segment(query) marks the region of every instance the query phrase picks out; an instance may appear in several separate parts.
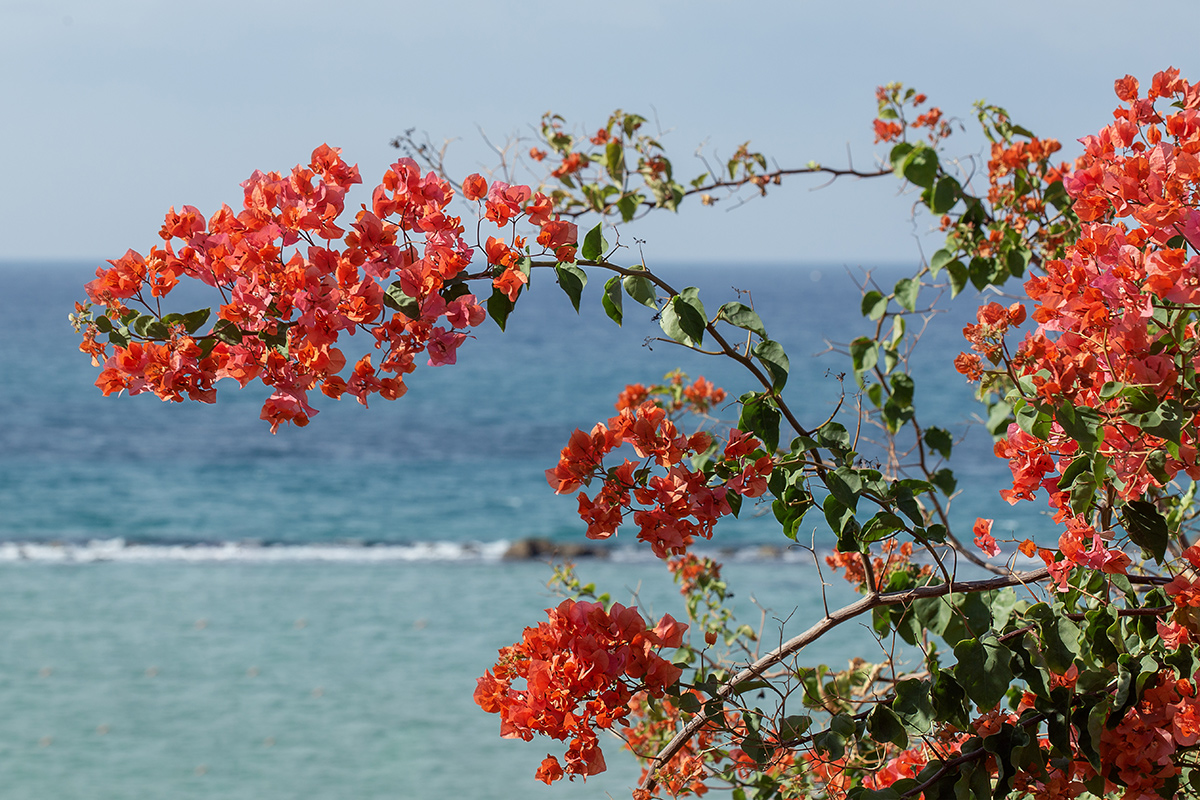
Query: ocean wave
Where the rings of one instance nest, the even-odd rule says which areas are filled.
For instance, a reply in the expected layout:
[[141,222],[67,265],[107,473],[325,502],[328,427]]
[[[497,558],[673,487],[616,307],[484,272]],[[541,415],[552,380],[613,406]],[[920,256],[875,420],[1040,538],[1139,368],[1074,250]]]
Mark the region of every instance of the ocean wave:
[[[103,563],[229,563],[274,564],[317,562],[348,564],[446,562],[495,563],[521,561],[548,563],[599,558],[616,563],[651,563],[659,561],[647,547],[634,545],[574,544],[537,539],[499,540],[487,542],[434,541],[406,543],[336,542],[332,543],[240,542],[133,542],[118,538],[83,541],[0,541],[0,564],[29,563],[76,564]],[[817,559],[822,563],[832,550],[819,548],[815,554],[807,548],[757,544],[721,547],[705,542],[692,548],[697,555],[710,556],[723,563],[749,563],[770,562],[810,565]],[[1031,569],[1041,565],[1040,558],[1029,559],[1014,551],[1004,558],[1019,569]]]
[[252,542],[182,543],[142,543],[116,538],[83,542],[0,542],[0,562],[85,563],[108,562],[135,563],[174,562],[193,563],[277,563],[310,562],[369,563],[391,562],[500,561],[510,546],[508,541],[480,542],[422,542],[407,544],[365,544],[347,543],[315,544],[264,544]]
[[[81,564],[110,562],[123,563],[246,563],[262,564],[310,562],[358,563],[547,561],[598,558],[624,563],[652,562],[657,560],[648,548],[635,546],[591,546],[581,550],[570,545],[536,540],[473,542],[434,541],[407,543],[333,543],[191,542],[135,542],[113,537],[82,542],[62,541],[32,541],[0,542],[0,563],[36,563]],[[731,548],[697,547],[695,552],[725,561],[755,561],[812,562],[811,552],[766,545],[745,545]]]

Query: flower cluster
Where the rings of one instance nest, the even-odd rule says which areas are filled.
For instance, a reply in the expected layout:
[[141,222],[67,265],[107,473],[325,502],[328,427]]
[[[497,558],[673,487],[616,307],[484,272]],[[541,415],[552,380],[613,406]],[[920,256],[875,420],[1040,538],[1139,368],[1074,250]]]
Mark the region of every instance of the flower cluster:
[[861,590],[867,590],[867,577],[863,562],[864,557],[870,558],[876,584],[874,589],[880,590],[887,585],[893,575],[897,573],[908,573],[915,577],[921,577],[929,574],[932,568],[928,565],[916,565],[911,559],[913,552],[913,543],[909,541],[900,542],[893,537],[882,541],[879,545],[882,555],[865,555],[855,552],[845,552],[835,551],[825,558],[826,564],[835,571],[842,570],[844,579]]
[[[485,311],[467,287],[467,280],[488,279],[494,290],[513,302],[528,278],[528,249],[514,227],[522,219],[537,227],[537,243],[561,261],[574,260],[577,226],[558,218],[545,194],[472,175],[463,182],[462,195],[479,203],[484,219],[512,232],[481,247],[491,268],[479,277],[467,273],[476,249],[463,240],[464,225],[447,209],[456,192],[449,182],[431,172],[423,176],[414,160],[404,158],[391,165],[373,191],[370,209],[364,205],[345,228],[341,222],[347,190],[361,181],[357,168],[343,161],[338,150],[323,144],[313,152],[310,163],[286,174],[255,172],[245,183],[241,212],[226,206],[207,219],[192,206],[169,210],[159,235],[164,242],[143,255],[131,250],[102,269],[86,288],[91,302],[104,306],[103,316],[93,317],[89,307],[78,306],[76,320],[85,340],[80,348],[104,368],[96,384],[107,394],[153,392],[164,400],[215,400],[214,381],[231,377],[243,386],[257,378],[273,389],[260,414],[275,431],[283,421],[304,426],[316,412],[307,396],[314,388],[335,399],[349,393],[365,405],[371,394],[394,400],[406,392],[403,376],[413,371],[417,357],[425,353],[430,366],[453,364],[469,329],[484,321]],[[163,314],[162,302],[184,276],[216,288],[222,300],[210,331],[199,333],[209,314]],[[378,354],[366,352],[343,377],[348,360],[338,345],[340,337],[366,331]],[[108,333],[108,345],[96,338]]]
[[876,93],[879,109],[879,116],[873,122],[875,142],[894,142],[903,139],[908,129],[918,132],[922,129],[928,129],[928,137],[934,144],[947,137],[951,131],[950,125],[939,108],[933,106],[909,122],[905,116],[905,107],[916,109],[925,104],[928,98],[912,89],[904,90],[899,83],[876,88]]
[[674,576],[674,580],[678,583],[682,594],[687,595],[698,589],[702,589],[712,583],[720,580],[721,564],[710,558],[698,556],[692,552],[670,559],[668,563],[668,570]]
[[[713,436],[703,431],[688,436],[681,434],[665,408],[648,399],[633,408],[629,399],[647,395],[643,386],[629,386],[618,403],[620,413],[586,433],[577,429],[561,452],[558,464],[545,472],[547,480],[559,495],[578,491],[579,516],[587,523],[586,535],[594,540],[612,537],[628,514],[639,528],[638,539],[649,543],[658,557],[684,553],[696,537],[711,538],[716,520],[731,513],[727,492],[749,497],[764,495],[773,463],[753,436],[733,429],[718,463],[731,478],[713,483],[709,473],[689,465],[693,458],[714,448]],[[643,463],[625,459],[621,465],[605,470],[604,457],[624,444],[630,444]],[[599,477],[604,484],[592,498],[579,490]],[[704,381],[703,407],[722,391]],[[665,468],[665,474],[654,474],[654,465]]]
[[[1200,479],[1195,408],[1200,391],[1194,375],[1198,360],[1195,310],[1200,300],[1200,256],[1188,256],[1187,249],[1200,247],[1200,116],[1200,89],[1179,78],[1177,69],[1156,74],[1147,97],[1140,97],[1138,81],[1129,76],[1117,82],[1118,107],[1112,124],[1082,141],[1086,151],[1063,181],[1084,226],[1063,257],[1045,263],[1045,274],[1031,277],[1024,286],[1034,305],[1029,317],[1038,325],[1010,356],[1002,340],[1008,327],[1020,323],[1026,311],[1018,305],[1006,310],[994,303],[980,309],[979,324],[964,330],[976,354],[959,356],[955,366],[974,381],[984,374],[983,356],[1018,386],[1025,404],[1046,418],[1042,424],[1027,413],[1022,425],[1012,424],[995,449],[1012,467],[1013,487],[1002,494],[1011,502],[1029,498],[1045,488],[1058,521],[1067,525],[1059,548],[1069,563],[1110,572],[1121,572],[1131,559],[1105,543],[1110,535],[1091,526],[1085,507],[1064,476],[1077,458],[1099,458],[1118,499],[1130,503],[1165,485],[1181,471]],[[1160,100],[1174,104],[1170,112],[1157,109]],[[1015,169],[998,153],[1000,169]]]
[[[500,714],[502,737],[531,740],[536,733],[562,741],[571,739],[562,765],[555,756],[547,756],[537,771],[537,777],[548,784],[567,775],[592,776],[606,769],[596,733],[627,722],[634,696],[641,691],[656,699],[677,682],[682,671],[657,653],[660,649],[680,647],[687,626],[666,615],[651,629],[637,610],[616,604],[607,610],[600,603],[566,600],[556,608],[547,610],[548,621],[524,630],[523,641],[501,649],[496,665],[477,681],[474,701],[486,712]],[[513,687],[517,681],[524,681],[524,689]]]
[[683,413],[705,415],[727,398],[726,392],[701,376],[689,385],[686,373],[676,370],[664,376],[664,383],[647,387],[639,383],[629,385],[621,392],[615,405],[617,411],[634,408],[650,400],[672,415]]

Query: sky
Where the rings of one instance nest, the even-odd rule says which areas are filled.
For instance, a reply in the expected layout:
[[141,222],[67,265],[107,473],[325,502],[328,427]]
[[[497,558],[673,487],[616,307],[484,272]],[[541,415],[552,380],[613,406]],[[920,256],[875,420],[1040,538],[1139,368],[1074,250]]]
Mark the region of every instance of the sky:
[[[1095,0],[1012,0],[1003,4],[939,0],[720,2],[713,0],[616,0],[587,4],[558,0],[440,0],[434,3],[366,0],[208,0],[204,4],[142,0],[0,0],[0,140],[6,155],[6,191],[0,192],[0,261],[104,260],[153,245],[166,208],[190,203],[207,213],[242,199],[238,184],[256,169],[286,171],[323,142],[343,148],[343,157],[360,166],[366,185],[348,198],[350,209],[369,200],[369,190],[399,154],[387,143],[411,127],[438,143],[451,138],[449,166],[462,175],[496,164],[486,144],[524,135],[550,109],[590,133],[617,107],[655,119],[678,172],[690,177],[705,169],[692,155],[699,145],[725,159],[746,139],[784,168],[817,162],[869,168],[886,152],[871,142],[875,86],[894,80],[919,88],[947,113],[971,124],[971,103],[981,97],[1008,108],[1015,120],[1077,153],[1074,141],[1107,123],[1115,103],[1112,82],[1128,72],[1147,82],[1155,71],[1176,65],[1186,78],[1200,80],[1200,51],[1194,46],[1200,7],[1194,0],[1161,0],[1151,6]],[[928,218],[912,215],[913,198],[893,180],[842,181],[818,190],[819,181],[801,177],[735,209],[686,204],[678,215],[654,213],[627,232],[644,241],[646,261],[719,263],[816,262],[848,266],[913,262],[937,248]],[[964,134],[948,147],[963,158],[982,153],[982,139]]]

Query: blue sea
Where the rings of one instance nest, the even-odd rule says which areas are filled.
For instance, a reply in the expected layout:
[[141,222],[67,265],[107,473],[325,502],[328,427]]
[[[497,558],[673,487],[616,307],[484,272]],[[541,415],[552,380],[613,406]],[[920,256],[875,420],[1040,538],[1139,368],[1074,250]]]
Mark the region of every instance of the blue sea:
[[[283,427],[274,437],[258,416],[264,392],[223,381],[215,405],[164,403],[150,395],[103,398],[93,384],[97,374],[66,320],[96,263],[0,264],[0,638],[0,744],[5,798],[494,798],[627,797],[639,770],[614,740],[606,749],[610,771],[589,781],[545,786],[532,780],[536,765],[560,743],[500,740],[497,720],[472,704],[473,681],[557,599],[545,587],[549,564],[502,558],[511,543],[525,537],[584,542],[573,498],[554,495],[543,478],[571,433],[610,416],[617,393],[629,382],[650,384],[675,367],[709,378],[735,396],[755,388],[734,365],[658,341],[652,312],[627,300],[621,329],[600,312],[598,285],[589,286],[579,315],[550,277],[536,273],[503,334],[489,321],[461,348],[457,366],[418,367],[402,400],[317,400],[321,411],[307,428]],[[801,420],[816,425],[856,390],[844,356],[823,352],[869,330],[857,311],[859,292],[844,265],[678,265],[657,269],[675,286],[699,285],[710,313],[728,299],[753,302],[771,334],[791,355],[790,399]],[[979,410],[951,363],[979,298],[961,297],[952,312],[933,317],[917,352],[916,395],[924,419],[962,432],[952,465],[965,492],[950,507],[957,530],[966,539],[975,516],[996,517],[996,532],[1035,537],[1039,521],[1035,508],[1011,509],[996,496],[1008,476],[983,429],[965,425]],[[737,608],[775,639],[808,626],[821,608],[821,581],[810,554],[782,539],[769,513],[747,503],[739,519],[723,521],[707,550],[725,561]],[[685,615],[664,567],[623,533],[606,559],[581,559],[577,571],[624,603],[635,597],[648,613]],[[801,658],[837,666],[870,648],[870,633],[848,625]],[[903,274],[894,267],[873,271],[885,291]],[[819,551],[831,544],[816,519],[809,532]],[[179,290],[188,311],[212,298]],[[827,588],[833,602],[850,598],[839,578]]]

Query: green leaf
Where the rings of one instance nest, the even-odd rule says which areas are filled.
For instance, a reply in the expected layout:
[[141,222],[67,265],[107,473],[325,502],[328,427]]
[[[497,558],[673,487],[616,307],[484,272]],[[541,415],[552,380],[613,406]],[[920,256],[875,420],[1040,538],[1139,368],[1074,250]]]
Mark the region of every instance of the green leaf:
[[1056,611],[1045,603],[1037,603],[1026,612],[1026,616],[1036,621],[1043,646],[1043,653],[1048,667],[1054,672],[1061,675],[1067,672],[1080,652],[1082,632],[1074,622]]
[[608,243],[603,236],[603,222],[599,223],[586,234],[580,250],[580,254],[584,260],[593,261],[599,260],[607,251],[608,247]]
[[849,738],[855,735],[857,730],[857,726],[853,717],[844,713],[833,716],[830,720],[830,730],[845,738]]
[[949,431],[938,427],[931,427],[926,429],[924,439],[926,446],[931,450],[938,453],[945,459],[950,459],[953,443],[953,439]]
[[914,148],[912,144],[906,142],[902,142],[895,145],[889,153],[889,161],[897,177],[902,177],[906,158],[912,152]]
[[1000,259],[977,257],[971,259],[968,271],[972,284],[981,291],[990,285],[997,285],[1002,284],[1005,273],[999,260]]
[[144,338],[165,339],[169,336],[169,332],[166,326],[155,316],[149,314],[140,316],[129,325],[130,330],[136,335]]
[[845,752],[846,739],[835,731],[829,730],[815,735],[812,740],[813,745],[817,752],[825,754],[829,758],[836,761],[844,756]]
[[733,517],[737,518],[739,514],[743,501],[743,496],[735,492],[727,491],[725,496],[726,502],[729,506]]
[[622,184],[624,180],[626,171],[624,153],[624,148],[621,142],[615,140],[611,140],[606,144],[605,159],[606,169],[609,175],[616,184]]
[[[876,341],[865,336],[856,338],[850,345],[850,351],[853,369],[856,379],[861,386],[863,382],[862,375],[875,367],[878,362],[879,347]],[[876,384],[871,388],[877,388]]]
[[912,183],[923,188],[929,188],[933,183],[938,171],[938,160],[936,152],[931,148],[921,144],[914,147],[912,151],[905,157],[902,168],[903,176]]
[[783,388],[786,383],[790,366],[789,360],[781,345],[774,341],[768,339],[764,339],[753,348],[752,352],[766,368],[772,380],[772,389],[777,392]]
[[611,319],[619,326],[622,324],[623,315],[622,306],[622,292],[621,277],[613,276],[605,283],[602,304],[606,314]]
[[403,314],[410,319],[415,320],[420,316],[420,304],[418,300],[409,296],[403,292],[400,281],[394,281],[385,289],[383,299],[384,305]]
[[898,716],[888,706],[878,703],[867,716],[867,727],[872,739],[877,742],[890,742],[901,748],[906,748],[908,744],[908,735]]
[[503,332],[505,330],[506,322],[509,315],[515,306],[514,302],[509,300],[508,296],[498,288],[494,288],[493,293],[487,301],[487,308],[488,314],[496,323]]
[[779,727],[779,734],[781,742],[787,743],[798,739],[804,735],[807,730],[811,727],[812,721],[812,717],[805,715],[789,715],[782,720]]
[[861,303],[861,307],[862,315],[872,320],[878,320],[883,316],[887,309],[888,301],[886,297],[879,291],[872,290],[864,294]]
[[1086,514],[1092,503],[1097,489],[1093,476],[1090,472],[1084,472],[1072,484],[1070,488],[1070,506],[1073,512],[1080,515]]
[[941,636],[949,623],[953,612],[950,604],[943,597],[920,598],[913,602],[913,611],[922,627],[937,636]]
[[956,259],[946,264],[947,272],[950,278],[951,292],[952,298],[957,296],[967,284],[969,277],[969,273],[968,269],[961,261]]
[[170,317],[178,317],[184,328],[189,335],[195,334],[209,319],[211,311],[209,308],[203,308],[196,311],[181,315],[167,315]]
[[242,331],[233,323],[224,319],[218,319],[212,329],[211,334],[218,339],[229,344],[241,344],[243,336]]
[[1006,401],[998,401],[989,407],[989,415],[985,427],[994,437],[1003,435],[1007,429],[1012,411],[1012,407]]
[[[784,535],[795,542],[800,523],[807,512],[814,504],[812,496],[801,486],[789,485],[777,493],[773,487],[772,491],[777,497],[772,503],[772,510],[777,520],[782,525]],[[741,495],[727,491],[726,496],[733,508],[732,498],[737,497],[740,505]],[[773,480],[775,476],[778,472],[771,475]]]
[[835,470],[826,474],[825,483],[831,494],[843,505],[852,510],[856,510],[858,498],[862,491],[862,481],[856,473],[845,467],[840,467]]
[[1014,678],[1010,664],[1011,654],[1005,646],[993,638],[983,640],[977,639],[963,639],[953,649],[958,662],[953,672],[969,698],[985,711],[996,707],[1003,698]]
[[937,214],[944,214],[956,205],[961,195],[961,186],[955,178],[948,176],[943,176],[937,180],[932,189],[929,206],[932,213]]
[[1082,448],[1089,452],[1094,451],[1102,436],[1102,431],[1101,427],[1102,419],[1100,414],[1096,409],[1088,407],[1076,407],[1068,401],[1058,408],[1056,415],[1056,419],[1066,434],[1079,443]]
[[719,309],[717,318],[725,321],[734,326],[753,332],[766,339],[767,333],[759,315],[752,309],[739,302],[728,302]]
[[558,278],[558,284],[567,295],[578,313],[580,307],[581,294],[587,282],[587,276],[585,272],[573,263],[560,263],[555,265],[555,271]]
[[753,432],[764,444],[764,449],[769,453],[774,453],[778,446],[781,413],[767,395],[759,393],[749,393],[741,397],[742,409],[738,425],[739,430]]
[[952,253],[945,249],[940,249],[932,255],[929,265],[932,277],[936,278],[940,271],[948,266],[954,259]]
[[860,527],[855,518],[853,510],[840,503],[834,495],[830,494],[825,499],[822,505],[822,509],[827,522],[837,536],[837,549],[841,552],[858,552],[863,548],[858,538]]
[[971,710],[966,702],[967,696],[961,684],[950,671],[933,668],[931,698],[937,718],[949,722],[962,730],[968,727],[968,720],[971,716]]
[[465,281],[457,280],[452,280],[444,284],[443,288],[439,293],[448,304],[458,298],[472,293],[471,288],[467,285]]
[[1159,564],[1163,562],[1169,538],[1169,531],[1165,519],[1152,503],[1137,500],[1126,503],[1122,510],[1122,522],[1132,541],[1140,547],[1148,554],[1154,557]]
[[639,194],[633,193],[629,193],[622,196],[616,204],[617,208],[621,215],[623,222],[630,222],[634,217],[641,204],[643,197]]
[[957,481],[952,472],[949,468],[943,468],[933,474],[931,481],[937,488],[941,490],[946,497],[950,497],[955,492],[957,485]]
[[[976,800],[980,798],[988,798],[993,796],[993,790],[990,772],[986,764],[975,761],[963,765],[955,772],[950,774],[956,777],[953,789],[955,800]],[[935,796],[946,797],[946,795],[930,795]]]
[[660,325],[664,332],[673,339],[690,347],[699,347],[702,342],[707,320],[703,306],[697,295],[698,291],[695,287],[689,287],[673,298],[663,307],[660,317]]
[[844,456],[850,451],[851,443],[851,438],[844,425],[835,421],[830,421],[817,430],[817,440],[818,444]]
[[885,538],[896,531],[906,528],[903,520],[890,512],[881,511],[876,514],[863,526],[862,537],[862,543],[868,544]]
[[1009,273],[1018,278],[1022,277],[1028,264],[1032,258],[1032,254],[1029,249],[1022,247],[1018,247],[1009,251],[1006,256],[1006,266]]
[[922,735],[931,731],[934,712],[930,696],[931,691],[930,682],[913,679],[899,681],[895,687],[895,697],[892,708],[907,728],[916,734]]
[[258,338],[262,341],[269,347],[285,355],[287,352],[287,329],[281,325],[274,334],[270,334],[265,331],[258,332]]
[[657,311],[655,286],[648,278],[637,275],[631,275],[624,278],[623,285],[626,292],[631,298],[645,306]]
[[977,638],[989,629],[994,621],[990,604],[991,593],[973,593],[965,596],[955,596],[947,601],[953,605],[954,612],[949,620],[942,635],[946,642],[953,647],[963,640]]
[[756,731],[753,731],[744,737],[741,743],[741,749],[755,764],[764,765],[770,760],[774,753],[774,748],[768,744],[764,742],[760,733]]
[[1182,425],[1185,418],[1191,420],[1191,416],[1178,401],[1168,400],[1153,410],[1135,418],[1134,423],[1148,433],[1157,436],[1177,445],[1180,444]]
[[1091,463],[1091,459],[1086,456],[1082,456],[1074,459],[1061,474],[1058,484],[1058,491],[1064,491],[1071,486],[1078,477],[1086,471],[1090,471]]
[[916,301],[920,288],[920,281],[914,278],[904,278],[897,282],[894,288],[895,297],[897,301],[902,307],[911,312],[915,310]]
[[1047,440],[1054,421],[1052,416],[1034,405],[1022,404],[1015,410],[1015,419],[1018,426],[1027,433],[1041,440]]

